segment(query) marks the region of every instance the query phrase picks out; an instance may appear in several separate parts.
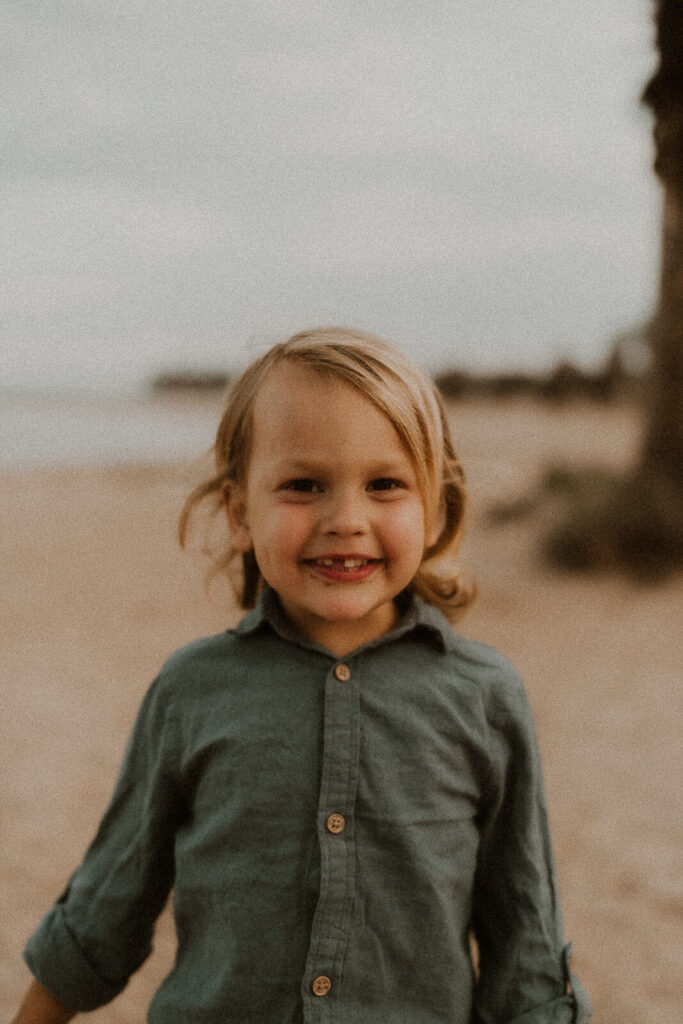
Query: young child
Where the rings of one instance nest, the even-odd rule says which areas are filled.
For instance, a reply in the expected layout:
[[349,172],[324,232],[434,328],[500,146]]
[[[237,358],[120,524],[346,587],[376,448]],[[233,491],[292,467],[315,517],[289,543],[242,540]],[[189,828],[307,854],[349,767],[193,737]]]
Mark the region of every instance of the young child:
[[178,947],[175,965],[152,1001],[148,1019],[155,1024],[552,1024],[580,1024],[590,1017],[589,1000],[570,971],[563,941],[538,756],[528,704],[516,670],[499,653],[454,633],[448,622],[470,598],[449,564],[462,533],[465,486],[439,399],[428,377],[388,343],[360,332],[335,328],[304,332],[264,354],[235,383],[215,441],[216,475],[189,497],[180,527],[183,540],[193,511],[204,500],[225,506],[230,543],[218,560],[229,572],[241,560],[240,601],[248,613],[234,630],[190,644],[169,659],[143,701],[110,806],[79,870],[30,940],[24,957],[36,977],[15,1024],[60,1023],[115,998],[150,951],[154,923],[173,885]]

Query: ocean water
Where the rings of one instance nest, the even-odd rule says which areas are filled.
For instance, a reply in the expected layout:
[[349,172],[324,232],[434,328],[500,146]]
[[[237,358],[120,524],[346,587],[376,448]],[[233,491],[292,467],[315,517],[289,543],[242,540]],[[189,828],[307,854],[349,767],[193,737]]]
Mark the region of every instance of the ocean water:
[[220,416],[222,403],[220,394],[194,395],[161,395],[126,397],[7,390],[0,392],[0,468],[14,469],[129,462],[159,462],[199,458],[211,447]]

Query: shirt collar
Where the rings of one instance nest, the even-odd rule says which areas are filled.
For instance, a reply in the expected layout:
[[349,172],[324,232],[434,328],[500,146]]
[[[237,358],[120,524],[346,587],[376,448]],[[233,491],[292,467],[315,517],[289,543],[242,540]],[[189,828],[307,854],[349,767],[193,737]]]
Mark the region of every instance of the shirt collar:
[[[406,591],[399,599],[402,615],[400,621],[392,631],[364,645],[363,649],[379,646],[397,639],[411,632],[419,633],[444,651],[454,649],[455,636],[448,621],[440,610],[410,591]],[[236,632],[246,635],[255,632],[263,626],[268,626],[286,641],[323,652],[332,657],[331,652],[304,637],[285,614],[276,592],[266,585],[261,590],[255,608],[247,613],[236,628]]]

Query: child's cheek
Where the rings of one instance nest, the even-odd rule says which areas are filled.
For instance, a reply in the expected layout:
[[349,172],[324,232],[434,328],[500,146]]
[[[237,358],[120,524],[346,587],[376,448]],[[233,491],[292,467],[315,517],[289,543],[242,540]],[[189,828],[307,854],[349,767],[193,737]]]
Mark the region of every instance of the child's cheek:
[[304,504],[296,504],[292,503],[279,506],[272,518],[272,527],[276,543],[281,547],[288,548],[295,546],[297,542],[304,538],[311,528],[312,517],[308,506]]
[[422,541],[425,526],[424,513],[421,503],[415,502],[400,502],[390,507],[385,522],[385,530],[388,541],[393,539],[394,543],[402,545],[408,540],[412,543],[416,542],[418,538]]

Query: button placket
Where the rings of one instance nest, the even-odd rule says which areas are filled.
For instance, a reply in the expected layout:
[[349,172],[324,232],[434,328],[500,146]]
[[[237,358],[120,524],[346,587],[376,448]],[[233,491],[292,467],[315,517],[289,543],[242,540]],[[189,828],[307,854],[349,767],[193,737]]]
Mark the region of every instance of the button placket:
[[335,978],[341,975],[348,938],[355,888],[355,851],[353,817],[358,779],[360,724],[359,694],[357,669],[342,662],[329,666],[325,687],[322,766],[318,808],[318,834],[321,856],[320,890],[312,928],[306,973],[307,977],[308,1001],[304,1000],[304,1021],[309,1024],[328,1020],[324,1007],[334,1005],[321,996],[334,995]]

